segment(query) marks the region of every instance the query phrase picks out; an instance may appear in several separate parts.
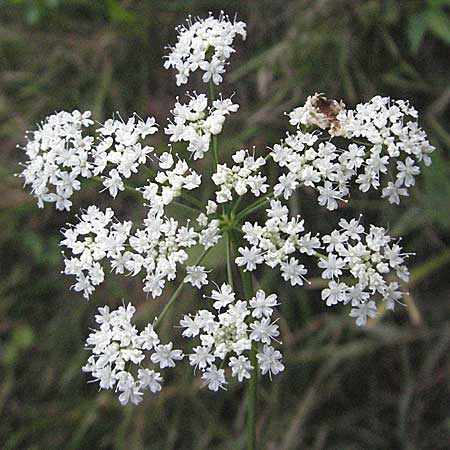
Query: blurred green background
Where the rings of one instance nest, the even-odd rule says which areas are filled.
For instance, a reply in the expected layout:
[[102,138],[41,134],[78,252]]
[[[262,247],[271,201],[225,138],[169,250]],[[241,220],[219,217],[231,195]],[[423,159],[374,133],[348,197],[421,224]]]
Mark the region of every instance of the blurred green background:
[[[88,303],[68,288],[72,281],[61,275],[62,265],[58,230],[81,208],[94,202],[106,206],[110,201],[88,185],[76,199],[71,213],[57,213],[51,206],[40,211],[15,174],[23,157],[16,145],[23,142],[24,132],[54,110],[91,109],[99,121],[115,111],[154,115],[163,126],[176,97],[185,91],[175,86],[173,74],[162,69],[163,47],[176,41],[174,28],[190,14],[203,16],[221,9],[248,22],[248,37],[232,58],[222,91],[235,94],[241,109],[228,123],[219,143],[222,157],[237,149],[255,146],[261,151],[283,137],[288,124],[284,114],[316,91],[345,101],[350,107],[377,94],[409,99],[420,112],[421,122],[436,149],[432,166],[423,171],[418,184],[399,208],[371,196],[357,195],[344,210],[332,214],[318,207],[314,196],[305,193],[291,201],[292,210],[302,212],[310,229],[327,233],[336,225],[340,213],[349,216],[362,213],[397,236],[404,236],[403,247],[418,254],[409,261],[412,274],[406,308],[399,307],[362,330],[355,327],[346,309],[327,309],[320,300],[321,280],[313,278],[309,289],[291,289],[279,283],[279,276],[271,271],[257,273],[260,286],[280,294],[286,371],[272,382],[261,383],[257,430],[261,450],[445,450],[450,442],[449,359],[450,178],[449,173],[450,27],[449,0],[314,0],[182,1],[2,0],[0,10],[0,449],[71,449],[228,450],[245,448],[245,392],[242,386],[231,382],[228,391],[214,394],[202,388],[186,363],[178,367],[158,396],[147,395],[140,406],[122,408],[112,392],[99,392],[80,370],[88,354],[82,347],[96,308],[102,304],[118,305],[123,298],[137,304],[141,323],[161,311],[167,296],[155,301],[145,298],[138,278],[109,278]],[[198,293],[187,287],[172,314],[173,322],[200,303]],[[143,209],[123,193],[114,206],[120,217],[142,217]],[[209,261],[219,275],[224,272],[219,248]],[[168,320],[161,333],[167,337],[177,335]],[[201,90],[205,87],[195,81],[187,88]],[[209,174],[203,160],[198,169]]]

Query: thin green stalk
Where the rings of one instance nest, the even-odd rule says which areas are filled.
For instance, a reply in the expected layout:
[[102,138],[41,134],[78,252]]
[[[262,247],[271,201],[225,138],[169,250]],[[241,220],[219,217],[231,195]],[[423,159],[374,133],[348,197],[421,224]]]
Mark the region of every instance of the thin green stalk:
[[212,79],[210,79],[209,86],[209,91],[211,102],[215,100],[215,87]]
[[[198,214],[198,209],[182,203],[180,203],[176,201],[172,201],[171,204],[182,208],[187,209],[191,212]],[[129,185],[124,183],[125,192],[126,191],[132,193],[141,197],[142,194],[135,188]],[[95,176],[91,179],[101,184],[103,183],[103,181],[100,176]],[[202,206],[200,202],[199,201],[200,206]],[[196,199],[193,200],[197,201]]]
[[237,214],[236,219],[238,222],[249,215],[250,214],[260,209],[265,206],[266,206],[267,201],[274,197],[274,193],[270,193],[258,200],[254,203],[245,208]]
[[147,171],[149,175],[155,177],[157,173],[151,168],[147,166],[144,165],[143,168]]
[[[218,159],[218,151],[217,146],[218,148],[217,136],[213,134],[212,139],[212,155],[214,167],[214,171],[215,170],[217,169]],[[210,102],[212,103],[215,99],[215,87],[213,82],[211,78],[209,85],[210,97]]]
[[[154,323],[154,328],[156,329],[171,308],[181,292],[184,286],[184,282],[182,281],[178,286],[163,309],[160,315],[159,315]],[[209,251],[211,249],[208,249],[204,251],[194,263],[195,266],[201,263]]]
[[256,346],[253,341],[252,346],[250,353],[250,362],[254,369],[252,370],[248,388],[248,397],[247,426],[247,450],[256,450],[256,412],[257,390],[257,370],[258,372],[256,353]]
[[231,214],[235,214],[236,211],[243,197],[244,196],[239,196],[236,201],[231,210]]
[[[247,411],[247,450],[256,450],[256,412],[257,390],[257,377],[258,371],[256,353],[256,344],[252,341],[252,347],[250,351],[250,361],[253,367],[251,373],[251,377],[249,381],[247,397],[247,402],[248,406]],[[248,272],[242,269],[240,270],[245,299],[250,299],[253,295],[253,290],[251,274]]]
[[233,288],[232,264],[231,253],[231,244],[230,231],[225,232],[226,244],[226,250],[227,270],[228,284]]
[[[133,187],[124,183],[124,187],[125,191],[133,193],[133,194],[141,196],[141,194]],[[91,179],[103,185],[103,181],[101,177],[97,176],[92,176]]]
[[172,205],[174,205],[185,209],[191,212],[192,213],[198,214],[198,209],[185,204],[174,201],[172,201],[169,206]]
[[204,206],[201,201],[184,191],[181,191],[181,197],[188,201],[201,210],[204,210]]

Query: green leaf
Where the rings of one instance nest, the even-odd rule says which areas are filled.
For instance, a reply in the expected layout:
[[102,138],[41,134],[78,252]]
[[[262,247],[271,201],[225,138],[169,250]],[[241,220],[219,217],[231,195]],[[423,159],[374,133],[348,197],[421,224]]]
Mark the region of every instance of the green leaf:
[[450,0],[428,0],[428,7],[431,8],[440,8],[446,6],[450,6]]
[[28,24],[32,25],[36,25],[40,20],[42,16],[40,7],[37,5],[30,5],[26,12],[26,20]]
[[448,200],[450,196],[449,168],[448,163],[437,151],[433,158],[433,167],[428,167],[423,170],[424,189],[422,203],[425,212],[427,216],[432,222],[441,226],[445,229],[450,228],[450,216],[448,213]]
[[438,9],[429,9],[425,14],[426,21],[428,28],[434,35],[436,37],[440,39],[447,44],[450,45],[450,19],[446,13],[442,10]]
[[418,50],[421,44],[427,27],[427,23],[425,19],[425,13],[420,13],[413,15],[409,18],[407,31],[409,44],[411,51],[415,54]]
[[11,337],[9,341],[5,344],[3,354],[1,359],[4,364],[8,367],[14,366],[16,362],[21,351],[27,350],[34,342],[34,334],[32,328],[28,325],[22,325],[15,329],[14,330]]

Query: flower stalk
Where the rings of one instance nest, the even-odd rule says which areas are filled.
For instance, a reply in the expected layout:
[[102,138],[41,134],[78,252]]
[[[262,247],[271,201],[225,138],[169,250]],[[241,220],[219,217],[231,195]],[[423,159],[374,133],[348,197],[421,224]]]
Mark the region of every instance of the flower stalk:
[[[256,414],[257,392],[257,385],[258,371],[256,353],[256,345],[253,341],[249,357],[253,369],[251,372],[247,390],[247,450],[256,450]],[[240,272],[243,291],[245,298],[251,298],[253,295],[253,283],[251,274],[247,271],[241,268]]]

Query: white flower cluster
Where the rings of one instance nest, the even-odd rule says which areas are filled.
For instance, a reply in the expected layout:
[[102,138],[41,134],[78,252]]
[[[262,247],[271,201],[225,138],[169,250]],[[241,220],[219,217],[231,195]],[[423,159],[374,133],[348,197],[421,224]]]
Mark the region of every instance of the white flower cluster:
[[[104,269],[100,262],[106,258],[117,275],[126,273],[135,276],[144,271],[144,291],[151,294],[154,299],[161,295],[167,281],[175,280],[177,273],[177,267],[187,262],[188,256],[186,249],[198,244],[207,249],[215,245],[220,238],[219,221],[214,219],[209,222],[205,216],[200,220],[202,227],[198,232],[188,223],[181,227],[177,221],[150,210],[143,222],[143,227],[131,233],[132,221],[122,222],[114,221],[114,211],[108,207],[104,213],[95,206],[91,206],[81,214],[79,223],[64,230],[61,245],[67,247],[73,255],[65,258],[65,274],[76,276],[75,291],[81,291],[87,300],[98,285],[104,281]],[[187,282],[196,285],[188,272]]]
[[385,229],[371,225],[368,234],[356,218],[349,221],[341,219],[339,223],[340,228],[322,238],[328,256],[323,256],[318,265],[323,271],[321,277],[329,281],[328,287],[322,291],[322,298],[329,307],[340,303],[347,304],[351,302],[353,308],[350,313],[351,317],[356,317],[356,324],[360,326],[365,325],[368,317],[377,317],[377,306],[375,300],[380,299],[385,302],[387,309],[394,309],[395,303],[399,301],[403,295],[398,281],[392,281],[393,272],[402,280],[407,282],[409,277],[408,268],[403,264],[409,254],[402,253],[402,248],[387,235]]
[[108,165],[115,167],[109,171],[108,175],[103,177],[105,188],[109,190],[111,196],[115,198],[119,190],[124,191],[123,178],[129,178],[133,173],[137,173],[140,165],[145,164],[149,156],[155,148],[144,145],[139,141],[144,139],[149,135],[155,134],[158,130],[154,117],[147,118],[145,122],[136,115],[125,121],[114,119],[109,119],[97,130],[100,135],[100,140],[97,146],[93,149],[92,153],[94,160],[94,174],[97,175],[104,172]]
[[[111,262],[117,273],[123,273],[124,269],[128,270],[131,276],[135,276],[143,270],[145,274],[143,291],[151,294],[153,298],[159,297],[162,293],[167,281],[174,281],[177,275],[177,267],[186,264],[189,258],[187,249],[199,244],[206,250],[216,245],[220,238],[219,220],[213,219],[209,221],[202,213],[197,220],[199,227],[197,231],[187,220],[186,225],[180,226],[179,222],[170,217],[159,215],[150,210],[143,222],[144,227],[136,231],[128,240],[132,251],[128,251]],[[184,281],[198,287],[207,283],[206,274],[201,271],[201,266],[187,266]]]
[[201,175],[191,169],[185,161],[180,159],[175,163],[172,154],[168,152],[165,152],[158,157],[159,162],[159,166],[162,170],[157,173],[153,181],[149,181],[147,185],[138,189],[143,195],[144,199],[148,201],[151,214],[158,215],[164,214],[164,207],[170,204],[173,200],[181,195],[182,189],[191,190],[198,188],[201,183]]
[[[357,105],[355,110],[341,111],[337,117],[345,131],[345,136],[352,139],[361,137],[368,140],[373,145],[364,165],[364,172],[356,180],[360,185],[360,189],[365,192],[371,187],[376,189],[380,186],[379,173],[385,173],[391,168],[391,178],[396,181],[388,181],[386,186],[382,191],[382,197],[387,197],[390,203],[398,204],[401,196],[408,196],[408,189],[416,184],[414,178],[420,173],[420,167],[414,164],[422,162],[427,166],[431,164],[430,154],[436,149],[429,142],[425,131],[420,128],[417,121],[418,113],[406,100],[392,100],[388,97],[376,96],[366,103]],[[389,161],[395,162],[394,167],[389,167]]]
[[228,16],[221,14],[217,19],[210,15],[207,19],[199,19],[193,22],[189,17],[187,26],[177,26],[178,40],[175,46],[171,48],[164,65],[166,69],[173,68],[177,69],[176,82],[178,86],[187,83],[191,73],[199,69],[203,71],[203,82],[213,81],[217,86],[223,79],[222,75],[225,71],[226,62],[235,51],[232,45],[236,35],[240,35],[245,41],[246,35],[246,26],[244,22],[230,21]]
[[25,185],[31,185],[33,194],[37,197],[39,207],[43,207],[44,202],[55,202],[56,208],[60,210],[69,209],[72,203],[69,199],[72,195],[74,190],[80,190],[79,176],[88,176],[92,173],[87,163],[88,152],[92,145],[93,141],[92,137],[83,135],[83,128],[87,128],[94,123],[90,118],[92,114],[88,111],[82,114],[76,110],[71,113],[63,111],[48,117],[40,126],[38,130],[33,132],[24,149],[29,160],[25,164],[25,168],[21,174],[24,179]]
[[[392,178],[396,181],[387,181],[382,191],[382,197],[387,197],[390,202],[398,204],[401,196],[408,196],[408,188],[414,185],[414,177],[420,173],[420,168],[414,163],[423,161],[427,166],[431,161],[429,154],[435,149],[428,142],[425,132],[419,128],[417,121],[417,112],[404,101],[393,101],[389,98],[375,97],[367,103],[357,105],[355,110],[345,110],[342,104],[326,100],[328,107],[327,114],[323,113],[324,108],[317,95],[308,99],[307,105],[296,109],[289,114],[291,124],[297,125],[297,133],[288,135],[282,143],[275,145],[271,153],[272,158],[279,166],[288,168],[288,173],[280,176],[278,185],[274,187],[276,195],[283,195],[286,200],[299,185],[315,187],[319,191],[318,203],[332,210],[338,208],[338,200],[343,200],[350,194],[349,185],[353,178],[361,191],[366,192],[372,188],[376,190],[381,186],[381,177]],[[301,130],[301,125],[315,126],[329,129],[331,136],[325,143],[320,133],[307,133]],[[344,136],[351,141],[345,146],[341,143],[334,144],[331,139],[338,134]],[[368,142],[359,143],[351,142],[354,138],[365,138]]]
[[119,393],[119,400],[123,406],[129,403],[138,404],[142,401],[143,391],[148,390],[154,393],[160,392],[163,379],[160,373],[147,367],[143,367],[143,363],[152,363],[161,369],[175,367],[175,361],[183,359],[183,353],[179,350],[174,350],[172,341],[167,344],[160,344],[160,340],[152,325],[148,324],[140,333],[132,322],[135,311],[135,306],[129,305],[121,306],[116,310],[112,311],[106,306],[98,309],[99,314],[94,317],[100,328],[92,331],[86,341],[86,346],[92,353],[82,370],[91,374],[95,381],[99,382],[100,389],[114,389]]
[[[148,208],[145,218],[136,222],[116,220],[112,208],[102,211],[95,205],[81,212],[78,222],[63,230],[62,246],[66,247],[65,274],[76,277],[74,288],[88,298],[104,280],[106,265],[115,273],[142,277],[144,291],[154,298],[160,296],[168,283],[178,278],[180,282],[161,318],[176,299],[184,283],[201,289],[208,284],[211,270],[201,264],[207,252],[224,237],[227,247],[227,275],[232,285],[232,261],[244,271],[254,271],[260,265],[279,268],[282,278],[292,286],[301,286],[307,281],[306,256],[313,257],[328,285],[321,293],[326,305],[351,304],[350,314],[360,327],[377,314],[377,302],[384,302],[387,309],[393,309],[403,296],[399,280],[408,281],[408,271],[404,263],[408,256],[383,228],[370,225],[367,232],[358,220],[340,220],[339,228],[324,236],[305,231],[304,220],[298,215],[292,218],[283,200],[288,200],[303,186],[317,190],[319,204],[330,210],[337,209],[340,201],[346,201],[354,184],[362,191],[377,190],[392,203],[399,203],[400,197],[407,195],[420,171],[418,163],[430,164],[433,148],[418,125],[417,113],[408,103],[378,96],[347,111],[344,104],[317,94],[289,114],[290,123],[297,128],[272,149],[266,158],[242,149],[233,154],[231,163],[218,164],[217,134],[221,133],[227,116],[239,109],[231,98],[214,97],[214,87],[211,83],[211,97],[193,92],[185,105],[177,99],[165,132],[169,150],[156,155],[145,139],[159,130],[153,117],[143,120],[135,114],[128,120],[111,119],[95,127],[90,112],[61,112],[48,117],[28,140],[24,149],[29,158],[21,175],[36,197],[41,208],[46,201],[55,203],[57,209],[70,209],[72,194],[81,188],[81,178],[96,178],[114,199],[124,188],[135,193],[139,204]],[[202,372],[202,378],[211,390],[225,389],[227,371],[240,382],[255,375],[258,367],[262,374],[275,375],[284,370],[281,353],[271,345],[279,336],[277,321],[272,319],[278,298],[259,289],[252,299],[238,300],[230,285],[224,283],[211,293],[212,309],[200,309],[182,319],[183,336],[200,340],[189,356],[190,364]],[[100,308],[96,320],[99,326],[86,340],[92,354],[83,370],[91,373],[102,389],[115,389],[122,404],[141,402],[144,388],[157,393],[161,388],[162,376],[155,370],[143,367],[146,358],[161,368],[172,367],[184,356],[169,343],[162,346],[152,324],[139,332],[131,322],[136,309],[130,304],[111,312],[108,307]],[[178,29],[178,41],[165,62],[165,67],[177,69],[177,85],[188,83],[189,74],[201,69],[204,82],[221,83],[236,34],[246,38],[245,24],[222,15],[200,19]],[[184,142],[193,160],[202,159],[211,147],[214,188],[203,186],[216,196],[206,204],[189,193],[209,180],[192,169],[174,150],[171,143]],[[124,181],[144,166],[151,156],[158,168],[144,186],[126,186]],[[194,212],[183,224],[167,214],[177,207]],[[272,160],[284,172],[268,179],[262,168]],[[190,247],[203,247],[196,263],[189,262]],[[249,193],[259,199],[241,209],[240,198]],[[266,207],[266,217],[260,223],[249,215]]]
[[302,234],[304,230],[304,220],[297,216],[289,219],[288,215],[289,209],[277,200],[271,200],[270,207],[266,210],[268,218],[263,227],[256,223],[246,222],[243,226],[244,238],[252,247],[242,247],[238,249],[240,254],[235,261],[238,266],[245,266],[245,270],[250,271],[255,270],[257,265],[264,263],[272,268],[279,266],[284,280],[289,281],[292,286],[304,284],[307,271],[304,265],[299,263],[298,259],[292,255],[297,251],[309,255],[316,255],[316,249],[321,247],[320,239],[310,233]]
[[227,115],[238,110],[239,106],[232,103],[231,98],[213,100],[212,107],[208,107],[208,97],[204,94],[198,95],[194,92],[187,104],[182,104],[177,100],[175,107],[171,112],[173,116],[173,122],[169,120],[169,126],[165,129],[165,133],[170,136],[170,142],[189,142],[187,150],[192,153],[194,160],[203,159],[204,155],[209,149],[212,135],[220,134]]
[[161,295],[167,281],[175,280],[177,273],[177,266],[186,263],[188,256],[185,249],[197,244],[197,232],[188,224],[180,227],[175,219],[154,215],[150,211],[144,222],[144,227],[138,230],[130,237],[129,241],[132,251],[125,252],[122,257],[120,269],[125,268],[135,277],[142,269],[145,273],[144,284],[144,292],[148,292],[155,298]]
[[221,368],[226,361],[233,377],[240,382],[250,377],[250,372],[254,369],[249,358],[248,354],[253,345],[258,347],[256,357],[262,374],[275,375],[284,370],[281,353],[273,348],[271,342],[279,337],[278,325],[271,319],[274,309],[278,305],[276,294],[267,295],[262,290],[258,290],[253,298],[248,301],[236,300],[235,294],[230,286],[224,283],[218,290],[213,290],[211,296],[213,303],[214,312],[207,310],[198,310],[195,315],[185,315],[180,324],[184,328],[183,336],[187,338],[200,338],[200,345],[193,348],[193,353],[188,356],[191,366],[202,371],[202,378],[209,389],[216,391],[220,388],[225,389],[226,384],[225,369]]
[[202,227],[199,233],[199,242],[204,248],[206,250],[215,246],[220,239],[221,236],[220,231],[220,221],[216,219],[208,219],[207,215],[201,213],[197,218],[198,224]]
[[289,113],[290,120],[290,124],[298,127],[302,125],[309,127],[318,127],[324,130],[329,130],[330,135],[337,136],[342,135],[341,123],[337,120],[337,116],[345,107],[342,101],[338,102],[335,100],[328,100],[325,96],[316,93],[314,96],[308,96],[304,105],[296,108]]
[[257,197],[267,192],[269,185],[266,183],[267,177],[261,175],[260,168],[266,164],[266,160],[262,157],[255,158],[254,155],[250,155],[247,150],[240,150],[231,157],[236,164],[229,168],[226,163],[217,165],[217,172],[213,174],[212,179],[215,184],[221,188],[216,193],[216,199],[217,203],[224,203],[233,199],[233,191],[239,196],[246,194],[249,190]]
[[107,208],[105,212],[100,211],[97,206],[91,206],[81,214],[79,223],[62,231],[64,238],[59,245],[69,248],[73,256],[64,260],[65,266],[65,274],[75,276],[77,281],[74,286],[75,291],[82,291],[84,296],[87,300],[96,287],[104,281],[104,270],[99,262],[105,258],[120,259],[130,232],[132,222],[113,222],[114,214],[112,208]]
[[281,167],[286,167],[289,172],[280,176],[274,190],[278,196],[288,199],[299,186],[315,187],[319,193],[318,203],[330,210],[337,209],[338,205],[338,200],[342,200],[349,192],[347,185],[348,180],[356,173],[355,167],[356,161],[351,157],[364,151],[355,144],[350,144],[347,150],[340,150],[331,142],[319,142],[319,134],[304,133],[299,129],[295,135],[289,134],[281,144],[276,144],[270,154],[273,160]]
[[25,167],[20,176],[24,178],[26,185],[31,185],[33,194],[37,197],[39,207],[43,207],[45,202],[54,202],[58,210],[70,210],[72,203],[70,199],[74,191],[79,190],[81,186],[80,179],[102,175],[108,168],[108,172],[104,177],[104,185],[115,198],[119,190],[124,190],[122,178],[128,178],[138,170],[139,165],[144,164],[154,149],[138,141],[156,132],[157,128],[153,118],[148,118],[145,122],[136,116],[132,117],[125,124],[122,120],[111,119],[96,130],[97,137],[85,133],[93,123],[90,110],[82,113],[76,110],[70,113],[63,111],[50,116],[42,123],[37,131],[33,132],[24,149],[29,160],[25,163]]

